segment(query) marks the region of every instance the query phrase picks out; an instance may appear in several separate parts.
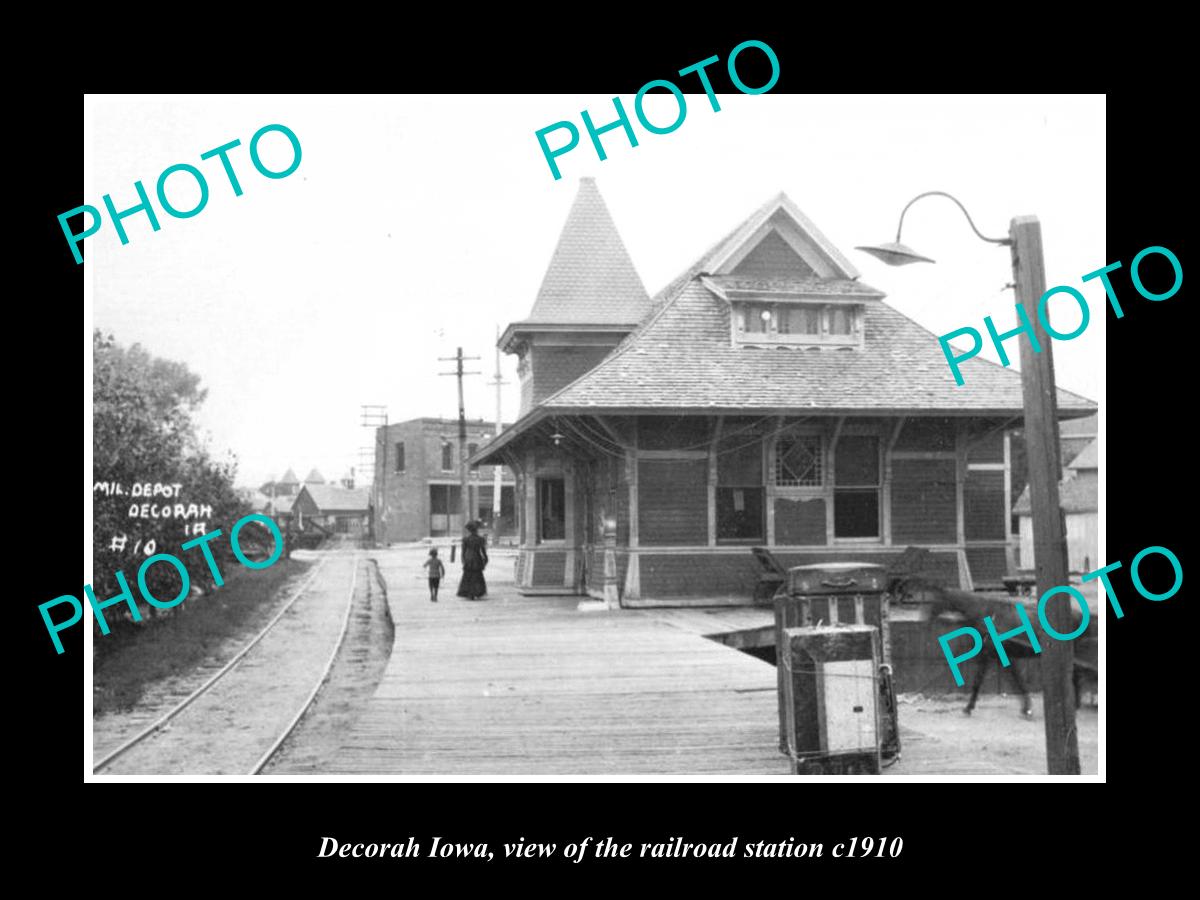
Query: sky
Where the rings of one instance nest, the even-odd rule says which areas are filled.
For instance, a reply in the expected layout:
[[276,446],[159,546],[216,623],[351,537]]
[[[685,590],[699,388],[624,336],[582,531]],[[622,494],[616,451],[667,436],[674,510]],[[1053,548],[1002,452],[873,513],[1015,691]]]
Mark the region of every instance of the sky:
[[[302,478],[314,466],[330,480],[346,475],[373,438],[360,424],[360,404],[385,404],[392,422],[422,416],[457,417],[456,379],[443,376],[457,347],[473,357],[464,389],[467,416],[495,419],[496,331],[528,315],[582,176],[593,176],[647,290],[653,295],[765,200],[784,190],[889,303],[938,335],[969,325],[983,332],[983,316],[1015,326],[1009,249],[979,241],[951,201],[935,197],[916,203],[905,219],[903,242],[938,262],[891,269],[853,247],[892,241],[903,204],[925,190],[946,190],[962,200],[983,235],[1005,237],[1012,217],[1036,214],[1042,223],[1047,286],[1069,285],[1083,292],[1094,314],[1081,337],[1053,345],[1059,386],[1104,401],[1104,288],[1081,277],[1113,260],[1105,259],[1105,104],[1103,96],[828,96],[718,94],[719,113],[702,94],[687,95],[687,115],[676,132],[651,135],[633,119],[639,145],[631,147],[620,128],[602,136],[609,158],[599,161],[580,122],[586,108],[598,126],[615,118],[611,95],[88,97],[85,106],[85,202],[100,208],[107,193],[119,211],[137,204],[135,180],[152,196],[161,171],[180,162],[202,170],[211,192],[206,208],[189,219],[170,218],[157,203],[159,232],[139,213],[124,220],[130,243],[122,246],[109,219],[84,245],[91,292],[84,323],[191,367],[209,392],[197,420],[212,451],[237,455],[240,484],[257,485],[291,467]],[[287,178],[265,179],[252,166],[247,147],[257,129],[277,122],[293,130],[302,146],[301,165]],[[563,178],[554,180],[534,133],[560,120],[573,120],[582,133],[581,145],[557,159]],[[516,357],[500,357],[504,421],[518,413]],[[200,154],[236,139],[242,143],[229,154],[244,193],[235,197],[217,159],[201,161]],[[260,143],[263,164],[279,171],[292,160],[287,139],[273,132]],[[200,195],[187,174],[168,179],[168,199],[189,209]],[[667,124],[678,115],[673,97],[648,95],[645,110],[651,122]],[[1081,313],[1064,302],[1050,314],[1057,331],[1073,331]]]

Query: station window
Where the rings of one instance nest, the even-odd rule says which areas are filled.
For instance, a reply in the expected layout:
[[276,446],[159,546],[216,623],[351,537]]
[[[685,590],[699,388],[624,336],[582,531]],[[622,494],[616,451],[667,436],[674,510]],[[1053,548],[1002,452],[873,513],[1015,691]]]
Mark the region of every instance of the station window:
[[852,303],[735,302],[733,306],[736,335],[740,343],[755,345],[777,345],[781,344],[858,346],[862,343],[863,311],[861,305]]
[[819,487],[824,484],[823,475],[824,470],[821,437],[817,435],[784,434],[779,437],[776,445],[775,468],[775,486],[792,487]]
[[541,478],[537,480],[539,520],[539,541],[560,540],[565,539],[565,499],[564,478]]
[[834,453],[834,534],[836,538],[878,538],[880,534],[880,475],[879,438],[874,436],[847,435],[840,439]]
[[765,537],[764,499],[762,445],[760,441],[754,441],[749,445],[718,451],[716,498],[716,538],[720,541],[762,541]]

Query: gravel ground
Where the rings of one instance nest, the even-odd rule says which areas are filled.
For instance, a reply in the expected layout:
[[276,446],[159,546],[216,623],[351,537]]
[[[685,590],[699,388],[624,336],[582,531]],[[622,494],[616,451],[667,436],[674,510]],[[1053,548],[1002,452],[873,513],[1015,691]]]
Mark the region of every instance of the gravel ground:
[[[218,637],[212,634],[219,630],[210,622],[201,623],[199,635],[194,632],[197,615],[155,624],[155,633],[140,640],[137,647],[126,647],[94,662],[94,704],[93,725],[94,759],[99,759],[149,725],[195,690],[227,663],[287,604],[313,573],[316,561],[305,560],[291,565],[295,569],[271,590],[272,595],[247,614],[241,607],[235,612],[242,620],[227,619]],[[169,635],[158,633],[171,630]]]
[[356,593],[347,634],[332,668],[330,676],[303,719],[264,770],[262,774],[319,774],[328,770],[335,761],[340,741],[378,685],[392,650],[394,629],[388,605],[387,589],[376,562],[372,558],[360,572],[360,586]]
[[[919,694],[903,694],[898,697],[902,744],[901,762],[885,771],[887,775],[973,775],[1046,774],[1045,726],[1041,694],[1032,695],[1034,716],[1029,720],[1020,715],[1021,699],[1014,695],[982,695],[971,717],[963,714],[966,698],[961,696],[929,697]],[[1096,774],[1098,770],[1098,708],[1084,704],[1077,713],[1076,722],[1082,775]]]

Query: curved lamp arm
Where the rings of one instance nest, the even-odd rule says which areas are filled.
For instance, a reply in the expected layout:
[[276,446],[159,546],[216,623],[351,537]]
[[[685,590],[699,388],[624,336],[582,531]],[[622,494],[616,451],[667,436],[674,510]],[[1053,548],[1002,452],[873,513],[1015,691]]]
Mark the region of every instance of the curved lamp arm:
[[974,233],[980,238],[985,241],[1002,245],[1011,245],[1012,241],[1008,238],[991,238],[980,233],[963,204],[951,194],[940,191],[928,191],[914,197],[903,209],[900,217],[896,240],[896,244],[900,243],[902,228],[905,214],[916,201],[929,196],[943,196],[954,202],[962,211]]

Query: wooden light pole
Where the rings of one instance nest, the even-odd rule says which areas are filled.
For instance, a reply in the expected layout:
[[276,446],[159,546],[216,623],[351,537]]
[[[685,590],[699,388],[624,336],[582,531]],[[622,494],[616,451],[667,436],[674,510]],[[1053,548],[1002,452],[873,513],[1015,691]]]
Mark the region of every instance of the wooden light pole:
[[[1060,460],[1057,402],[1051,338],[1043,329],[1037,307],[1046,287],[1040,223],[1035,216],[1017,216],[1010,221],[1010,236],[1016,298],[1033,327],[1041,352],[1035,352],[1031,340],[1020,340],[1021,373],[1038,598],[1053,588],[1068,584],[1067,546],[1059,496]],[[1073,643],[1048,638],[1040,643],[1048,774],[1080,774],[1080,765],[1072,677],[1074,654]],[[1046,618],[1058,634],[1068,634],[1074,629],[1070,612],[1071,596],[1060,594],[1047,603]]]
[[[1035,216],[1021,216],[1011,219],[1009,238],[991,238],[980,233],[962,203],[946,192],[932,191],[915,196],[902,210],[895,242],[858,248],[893,266],[932,261],[900,243],[904,216],[914,202],[928,196],[943,196],[956,203],[976,235],[987,242],[1011,246],[1016,297],[1034,331],[1040,351],[1035,353],[1031,340],[1020,341],[1021,372],[1034,539],[1037,590],[1039,598],[1052,588],[1068,584],[1066,540],[1059,495],[1060,464],[1056,390],[1050,337],[1042,327],[1037,308],[1046,288],[1040,224]],[[1048,637],[1040,642],[1048,774],[1080,774],[1080,767],[1072,679],[1074,656],[1072,643]],[[1073,629],[1069,595],[1059,594],[1047,604],[1046,619],[1056,632],[1068,635]]]

